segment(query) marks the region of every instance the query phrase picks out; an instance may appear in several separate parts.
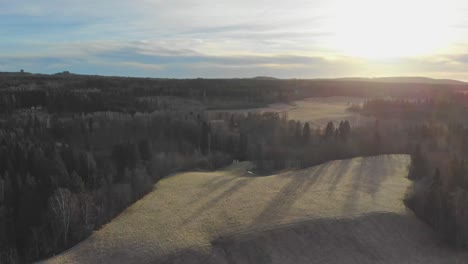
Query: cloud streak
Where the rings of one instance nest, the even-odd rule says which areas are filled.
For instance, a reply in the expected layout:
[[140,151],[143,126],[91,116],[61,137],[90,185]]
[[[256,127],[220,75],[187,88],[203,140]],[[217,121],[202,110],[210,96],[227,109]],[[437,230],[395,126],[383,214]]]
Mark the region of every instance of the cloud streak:
[[[53,0],[36,1],[28,0],[0,0],[0,35],[5,36],[0,43],[0,69],[15,71],[22,68],[32,72],[52,73],[67,70],[78,73],[135,76],[166,77],[245,77],[259,75],[268,75],[285,78],[294,77],[311,78],[320,77],[369,76],[409,74],[443,77],[448,76],[468,80],[467,74],[462,74],[467,64],[466,39],[459,39],[456,51],[417,57],[398,58],[392,61],[379,61],[351,56],[333,48],[328,43],[337,35],[333,28],[337,8],[343,3],[339,0],[293,0],[289,1],[269,0],[229,0],[225,1],[205,0],[194,1],[180,0],[91,1]],[[454,27],[457,32],[467,33],[468,23],[467,19],[459,21]],[[461,14],[466,14],[468,9],[460,9]],[[459,0],[447,0],[451,5]]]

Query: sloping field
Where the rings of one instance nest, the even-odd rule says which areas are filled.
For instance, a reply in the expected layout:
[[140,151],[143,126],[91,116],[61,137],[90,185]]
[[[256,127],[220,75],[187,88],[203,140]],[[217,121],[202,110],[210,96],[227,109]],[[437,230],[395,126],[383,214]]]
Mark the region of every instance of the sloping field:
[[230,112],[270,112],[287,113],[289,119],[297,120],[303,122],[309,122],[311,126],[316,128],[321,127],[325,127],[329,121],[335,122],[335,125],[343,120],[348,120],[353,127],[373,119],[345,110],[353,104],[360,104],[366,99],[351,97],[333,96],[335,97],[318,97],[295,101],[291,104],[285,104],[281,103],[273,104],[268,107],[251,109],[227,110],[211,110],[212,113],[229,111]]
[[335,161],[302,170],[262,177],[252,177],[246,172],[251,165],[247,163],[238,163],[222,171],[181,173],[164,179],[155,186],[155,191],[149,194],[85,241],[57,257],[50,259],[46,263],[217,263],[225,264],[242,263],[452,263],[467,263],[468,257],[439,246],[430,229],[405,209],[402,200],[410,182],[405,178],[410,157],[403,155],[385,155],[381,156]]

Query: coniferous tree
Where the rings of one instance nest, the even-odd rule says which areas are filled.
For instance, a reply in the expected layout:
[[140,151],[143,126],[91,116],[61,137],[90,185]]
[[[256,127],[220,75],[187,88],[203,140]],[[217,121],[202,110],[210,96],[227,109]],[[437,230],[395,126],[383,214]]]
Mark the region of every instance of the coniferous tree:
[[339,134],[341,139],[343,140],[347,140],[350,134],[351,130],[350,124],[348,120],[344,121],[341,121],[339,127]]
[[68,188],[72,191],[76,193],[79,193],[85,190],[85,186],[83,181],[76,171],[73,171],[70,175],[70,179],[68,184]]
[[256,166],[259,171],[261,171],[265,169],[264,164],[264,148],[262,143],[257,143],[256,152]]
[[306,122],[303,128],[302,136],[303,138],[303,142],[305,143],[309,143],[311,135],[310,127],[308,122]]
[[433,177],[432,182],[430,186],[427,200],[424,208],[425,208],[424,212],[425,216],[434,226],[439,232],[443,223],[443,210],[442,205],[443,207],[442,184],[441,177],[439,168],[436,168]]
[[371,153],[369,154],[373,155],[376,155],[380,153],[381,153],[382,145],[382,141],[381,136],[379,130],[375,130],[374,133],[372,140],[371,147],[370,145]]
[[242,132],[240,134],[239,142],[240,142],[238,159],[242,161],[247,160],[248,156],[248,139],[246,134]]
[[333,122],[329,121],[331,122],[328,122],[326,127],[325,130],[324,138],[328,140],[329,139],[331,139],[334,135],[335,131],[335,127],[333,123]]
[[411,156],[411,160],[409,178],[413,180],[417,180],[427,176],[427,163],[425,158],[423,154],[422,155],[421,146],[417,144]]
[[[92,153],[93,152],[86,151],[82,151],[79,155],[79,160],[78,173],[81,177],[83,180],[84,184],[88,186],[89,187],[95,186],[96,182],[95,176],[96,168],[96,162]],[[124,164],[119,164],[125,166],[126,164],[124,160]],[[114,153],[111,154],[114,155]]]
[[138,145],[140,156],[143,161],[150,161],[153,155],[150,142],[146,139],[144,140],[140,140],[139,144]]
[[229,123],[230,128],[233,129],[235,128],[235,124],[234,115],[231,115]]
[[200,148],[203,155],[204,155],[208,154],[210,145],[210,128],[207,122],[205,120],[202,124],[201,135],[201,139]]
[[302,140],[302,129],[301,122],[297,121],[296,123],[295,132],[294,134],[296,142],[300,143]]

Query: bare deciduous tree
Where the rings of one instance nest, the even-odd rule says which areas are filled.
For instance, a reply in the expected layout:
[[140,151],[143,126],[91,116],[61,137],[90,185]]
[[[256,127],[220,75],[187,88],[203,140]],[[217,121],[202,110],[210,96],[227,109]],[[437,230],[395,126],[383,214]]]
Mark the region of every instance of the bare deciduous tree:
[[54,237],[57,242],[61,241],[65,245],[67,245],[70,228],[70,224],[76,212],[77,204],[76,196],[67,189],[63,188],[58,188],[49,199],[49,207],[50,213],[54,223],[53,228],[55,232]]

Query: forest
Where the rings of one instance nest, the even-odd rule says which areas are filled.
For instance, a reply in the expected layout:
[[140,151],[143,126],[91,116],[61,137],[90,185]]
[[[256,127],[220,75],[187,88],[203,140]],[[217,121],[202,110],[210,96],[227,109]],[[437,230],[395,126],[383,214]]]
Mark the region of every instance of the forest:
[[[111,220],[126,208],[152,190],[154,183],[174,172],[192,170],[212,170],[226,166],[237,160],[255,162],[255,174],[267,174],[287,168],[304,168],[337,159],[395,153],[411,154],[412,160],[409,177],[414,183],[405,201],[418,216],[436,229],[443,238],[457,247],[468,247],[468,223],[467,219],[468,191],[468,127],[463,118],[467,114],[468,96],[457,93],[461,88],[457,85],[374,83],[357,81],[240,79],[190,79],[182,80],[87,76],[65,73],[53,75],[13,74],[0,74],[0,263],[27,263],[60,253],[86,238],[95,230]],[[347,120],[336,123],[330,122],[322,129],[314,129],[310,124],[288,119],[287,115],[276,113],[231,113],[229,109],[259,107],[278,102],[288,103],[296,99],[336,95],[367,97],[365,104],[352,106],[348,110],[372,117],[375,121],[353,128]],[[225,109],[214,116],[205,114],[208,109]]]
[[351,109],[365,114],[388,119],[395,119],[405,127],[405,134],[398,135],[414,145],[409,153],[411,157],[411,165],[408,177],[414,182],[405,199],[407,206],[413,210],[417,216],[434,228],[442,239],[458,249],[466,249],[468,245],[468,163],[468,124],[466,118],[468,111],[468,98],[465,93],[448,94],[444,97],[432,98],[423,101],[407,100],[386,100],[378,99],[366,101],[361,107],[352,106]]

